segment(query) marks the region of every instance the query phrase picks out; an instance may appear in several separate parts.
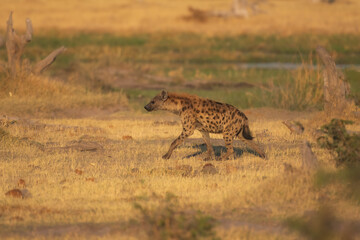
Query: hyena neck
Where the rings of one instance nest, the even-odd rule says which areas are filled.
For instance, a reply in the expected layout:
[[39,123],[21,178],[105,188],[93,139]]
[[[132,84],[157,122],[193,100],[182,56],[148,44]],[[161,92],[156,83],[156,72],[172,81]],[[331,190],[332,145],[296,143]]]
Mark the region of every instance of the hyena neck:
[[165,110],[173,113],[177,115],[179,115],[181,112],[182,107],[181,102],[181,100],[174,96],[169,96],[167,100],[164,103],[162,107],[162,110]]

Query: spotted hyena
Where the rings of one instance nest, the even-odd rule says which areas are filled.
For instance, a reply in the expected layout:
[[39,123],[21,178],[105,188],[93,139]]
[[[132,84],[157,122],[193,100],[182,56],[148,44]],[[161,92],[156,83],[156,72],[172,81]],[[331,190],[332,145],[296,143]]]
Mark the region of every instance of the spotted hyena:
[[213,159],[215,155],[210,140],[209,132],[210,133],[222,134],[226,145],[227,152],[221,156],[221,161],[233,156],[233,138],[238,137],[250,147],[258,153],[260,157],[265,157],[264,152],[255,144],[251,140],[254,138],[251,136],[247,118],[244,113],[240,111],[232,105],[222,103],[192,95],[187,94],[173,93],[164,90],[156,96],[144,107],[147,111],[162,110],[167,110],[180,116],[183,128],[179,137],[173,141],[168,151],[163,157],[165,159],[169,159],[174,149],[184,141],[185,139],[193,134],[195,130],[199,130],[207,146],[207,155],[205,160]]

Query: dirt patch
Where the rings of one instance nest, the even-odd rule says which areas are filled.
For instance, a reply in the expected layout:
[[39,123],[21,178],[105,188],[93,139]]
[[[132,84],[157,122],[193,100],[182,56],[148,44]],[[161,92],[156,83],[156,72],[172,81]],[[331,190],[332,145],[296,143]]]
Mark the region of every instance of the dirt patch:
[[48,114],[51,116],[45,116],[43,117],[62,118],[89,118],[87,117],[94,118],[102,118],[121,111],[126,111],[130,109],[126,106],[110,106],[102,108],[86,107],[85,105],[85,107],[73,109],[66,109],[56,110],[51,113]]

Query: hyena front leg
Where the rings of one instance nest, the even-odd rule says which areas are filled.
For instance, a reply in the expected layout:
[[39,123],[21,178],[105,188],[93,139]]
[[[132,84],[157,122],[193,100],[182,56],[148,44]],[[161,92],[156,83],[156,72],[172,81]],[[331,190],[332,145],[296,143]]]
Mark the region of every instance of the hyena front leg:
[[221,156],[220,160],[227,160],[230,158],[228,157],[233,158],[234,151],[233,146],[233,139],[234,137],[228,132],[224,132],[223,135],[223,139],[224,137],[225,144],[227,151],[226,153]]
[[167,153],[161,157],[164,159],[169,159],[171,157],[172,153],[176,147],[183,143],[186,138],[190,136],[194,133],[194,129],[190,129],[186,130],[184,127],[183,131],[178,138],[173,141]]
[[173,151],[177,146],[183,143],[185,139],[193,134],[195,129],[195,119],[193,115],[190,113],[189,115],[189,112],[183,112],[181,115],[181,121],[183,126],[183,130],[179,137],[173,141],[168,151],[162,158],[164,159],[168,159],[170,158]]

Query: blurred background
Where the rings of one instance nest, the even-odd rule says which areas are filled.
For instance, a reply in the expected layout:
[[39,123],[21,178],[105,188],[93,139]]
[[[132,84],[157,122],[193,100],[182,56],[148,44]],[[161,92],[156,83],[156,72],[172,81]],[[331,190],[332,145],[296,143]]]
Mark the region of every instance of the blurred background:
[[[169,1],[161,0],[128,0],[86,1],[74,0],[70,1],[20,0],[3,0],[0,12],[0,34],[6,36],[6,24],[10,11],[13,11],[14,28],[20,35],[25,32],[25,18],[31,18],[34,31],[32,41],[27,44],[22,57],[32,62],[36,62],[47,56],[53,50],[64,45],[67,50],[56,58],[55,62],[44,75],[68,85],[79,87],[83,90],[100,93],[118,93],[126,96],[132,109],[138,109],[161,89],[165,88],[171,91],[182,91],[193,93],[233,104],[240,108],[269,107],[283,108],[293,110],[322,109],[321,77],[317,65],[316,47],[321,44],[330,52],[350,83],[353,97],[359,102],[360,82],[359,84],[360,47],[359,42],[360,2],[353,0],[294,0],[290,1],[276,0],[199,0],[192,1],[182,0]],[[40,89],[43,93],[49,91],[49,87],[42,88],[37,85],[36,90],[19,89],[19,85],[10,86],[2,81],[3,95],[32,95]],[[304,90],[313,93],[314,98],[298,94],[299,88],[294,89],[296,83]],[[0,51],[0,60],[6,63],[6,50],[3,46]],[[116,103],[106,101],[99,104],[102,108]],[[51,107],[42,106],[43,110]]]

